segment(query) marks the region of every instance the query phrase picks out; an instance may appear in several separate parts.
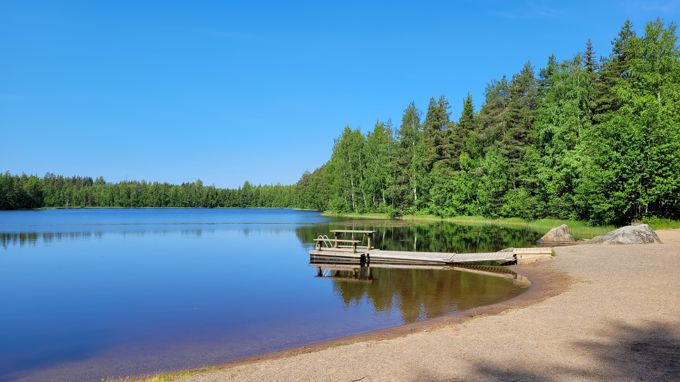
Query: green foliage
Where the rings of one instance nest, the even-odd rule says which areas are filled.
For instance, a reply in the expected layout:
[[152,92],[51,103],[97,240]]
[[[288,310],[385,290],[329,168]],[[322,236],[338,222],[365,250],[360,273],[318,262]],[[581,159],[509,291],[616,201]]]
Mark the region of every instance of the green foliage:
[[581,66],[580,59],[577,55],[573,60],[564,62],[555,66],[550,77],[550,84],[541,102],[533,129],[536,146],[530,151],[533,159],[537,160],[529,166],[534,169],[537,182],[533,192],[543,205],[540,215],[564,218],[574,218],[574,204],[573,197],[583,161],[587,159],[582,157],[581,153],[577,151],[577,145],[585,134],[591,129],[589,102],[584,100],[592,96],[592,80],[587,69]]
[[[475,113],[471,97],[466,96],[457,126],[449,119],[449,102],[443,97],[430,99],[423,125],[413,102],[405,111],[395,140],[383,139],[380,128],[364,138],[358,131],[346,130],[329,163],[338,169],[325,180],[336,187],[328,196],[333,210],[340,212],[388,212],[393,215],[435,215],[441,217],[468,215],[503,217],[580,219],[599,224],[621,224],[651,216],[673,219],[680,218],[680,66],[675,27],[656,21],[648,24],[643,37],[638,38],[627,20],[612,44],[612,53],[604,59],[598,60],[591,42],[586,43],[585,52],[563,62],[551,55],[537,77],[528,62],[509,82],[505,77],[488,85],[479,113]],[[355,150],[354,157],[343,150]]]
[[395,147],[391,127],[387,126],[381,122],[377,122],[373,131],[367,135],[365,150],[365,157],[366,163],[361,186],[364,195],[368,195],[366,201],[363,207],[366,210],[374,210],[380,212],[386,212],[388,208],[388,191],[391,189],[393,181],[393,172],[390,166],[393,151]]
[[447,100],[444,96],[440,96],[438,101],[431,97],[425,119],[423,123],[425,149],[427,154],[426,161],[426,168],[431,171],[437,163],[442,162],[447,165],[451,165],[454,159],[454,148],[452,142],[453,138],[452,136],[454,127],[453,123],[450,119],[449,104]]
[[599,122],[579,144],[587,158],[581,183],[576,191],[575,197],[579,204],[579,217],[595,221],[621,223],[649,216],[677,218],[680,213],[680,94],[680,58],[674,24],[667,28],[658,20],[647,25],[644,36],[638,37],[629,31],[629,22],[625,25],[614,44],[614,53],[605,66],[611,93],[606,99],[608,108],[603,108],[595,120]]
[[495,145],[500,139],[506,127],[506,118],[508,103],[510,98],[509,83],[504,76],[500,81],[493,81],[487,86],[485,94],[485,101],[481,108],[478,117],[478,133],[482,147],[487,149]]
[[365,154],[366,139],[359,130],[353,130],[349,127],[345,127],[342,136],[335,143],[331,159],[328,164],[328,181],[330,189],[330,195],[329,208],[333,211],[361,211],[363,206],[367,204],[366,195],[361,187],[364,179],[366,161]]
[[390,162],[382,165],[392,168],[393,179],[391,189],[389,190],[390,208],[394,210],[394,214],[401,215],[411,212],[422,205],[426,159],[425,145],[423,139],[423,133],[420,121],[420,113],[412,102],[405,110],[402,117],[402,121],[397,133],[397,138]]
[[460,159],[460,155],[465,154],[473,158],[478,158],[481,156],[483,149],[481,139],[478,133],[478,120],[474,112],[472,96],[468,92],[468,94],[463,103],[463,109],[457,126],[455,139],[457,143],[457,151],[455,155],[458,159],[458,169],[462,168],[463,166]]
[[493,148],[485,155],[475,173],[478,177],[477,198],[477,205],[479,213],[485,216],[495,217],[500,215],[502,205],[504,204],[504,197],[510,185],[508,163],[506,159],[499,153],[497,149]]
[[117,183],[107,183],[101,177],[94,180],[89,177],[66,177],[48,174],[41,178],[26,175],[16,176],[6,173],[0,175],[0,209],[23,209],[47,207],[65,207],[72,208],[95,207],[204,207],[208,208],[221,207],[293,207],[297,205],[295,186],[274,185],[252,186],[247,182],[239,189],[220,189],[213,186],[204,186],[201,181],[179,185],[131,181],[125,181]]
[[328,201],[330,196],[330,192],[326,178],[326,172],[327,166],[325,165],[320,167],[312,173],[305,172],[295,186],[295,206],[300,208],[324,211],[329,209]]
[[538,101],[537,94],[537,86],[531,65],[528,62],[517,75],[513,76],[512,80],[509,85],[509,99],[505,113],[504,124],[505,126],[497,146],[501,154],[507,159],[509,167],[508,168],[512,175],[511,181],[514,187],[518,186],[517,178],[520,173],[525,151],[531,142],[529,134],[535,120]]

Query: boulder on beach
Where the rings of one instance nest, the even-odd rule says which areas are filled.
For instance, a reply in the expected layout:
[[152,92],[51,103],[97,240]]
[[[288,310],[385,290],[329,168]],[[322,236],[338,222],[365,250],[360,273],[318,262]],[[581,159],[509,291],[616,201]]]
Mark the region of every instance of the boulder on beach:
[[661,243],[661,241],[657,234],[646,224],[626,226],[596,237],[588,241],[588,243],[603,244],[638,244]]
[[560,225],[560,226],[553,228],[549,231],[536,242],[539,244],[561,244],[572,243],[576,241],[571,234],[567,225],[565,224]]

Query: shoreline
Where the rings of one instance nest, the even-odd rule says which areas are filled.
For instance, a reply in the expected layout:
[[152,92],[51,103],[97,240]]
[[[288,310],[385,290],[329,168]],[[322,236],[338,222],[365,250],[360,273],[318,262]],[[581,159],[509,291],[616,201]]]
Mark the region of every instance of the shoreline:
[[[465,216],[443,217],[432,215],[406,215],[399,218],[390,218],[387,214],[373,213],[332,213],[327,211],[321,213],[322,216],[333,218],[340,218],[362,220],[376,220],[395,221],[409,223],[442,223],[444,222],[465,225],[480,226],[486,226],[490,225],[495,226],[513,228],[523,228],[537,232],[544,233],[553,228],[562,224],[567,224],[572,234],[578,239],[588,239],[608,232],[617,228],[617,227],[609,225],[605,226],[592,226],[583,221],[549,218],[545,218],[534,220],[528,220],[521,218],[489,218],[481,216]],[[680,222],[676,223],[680,228]]]
[[528,279],[530,283],[529,289],[517,296],[501,302],[452,313],[412,323],[332,339],[295,347],[237,359],[218,364],[152,374],[146,374],[121,378],[114,378],[110,381],[140,382],[155,381],[160,377],[164,381],[172,381],[202,373],[219,371],[242,366],[252,365],[265,361],[280,360],[290,357],[297,356],[354,344],[389,340],[420,332],[428,332],[482,317],[501,314],[507,310],[523,308],[535,304],[564,292],[574,280],[567,274],[551,266],[551,260],[531,264],[507,266],[507,268]]
[[[553,218],[544,218],[533,220],[515,217],[504,217],[492,218],[481,216],[465,216],[441,217],[433,215],[406,215],[399,218],[390,218],[387,214],[381,213],[336,213],[324,211],[320,214],[325,217],[362,220],[393,221],[411,223],[436,223],[447,222],[457,224],[478,226],[491,225],[514,228],[525,228],[537,232],[544,233],[562,224],[568,225],[572,234],[578,239],[589,239],[598,235],[604,234],[620,227],[612,225],[591,225],[585,221]],[[649,218],[632,224],[644,223],[650,225],[654,230],[661,229],[680,229],[680,220]]]
[[[417,323],[207,367],[126,379],[130,381],[159,380],[179,380],[196,382],[220,380],[424,380],[524,380],[639,379],[652,380],[680,378],[680,279],[676,276],[680,265],[680,229],[657,231],[664,244],[628,245],[582,245],[554,248],[558,256],[547,262],[515,267],[516,271],[532,280],[532,288],[518,297],[496,304],[465,312],[460,316],[445,316]],[[360,369],[354,365],[368,365]]]
[[362,214],[348,213],[333,213],[325,211],[320,214],[323,216],[333,218],[341,218],[361,220],[381,220],[396,221],[408,223],[451,223],[464,225],[481,226],[493,226],[513,228],[523,228],[543,234],[553,228],[563,224],[569,225],[569,229],[576,239],[590,239],[596,236],[604,234],[617,228],[617,227],[609,225],[605,226],[592,226],[585,222],[576,220],[546,218],[534,220],[528,220],[520,218],[489,218],[481,216],[464,216],[442,217],[431,215],[406,215],[395,219],[391,218],[385,214],[373,213]]

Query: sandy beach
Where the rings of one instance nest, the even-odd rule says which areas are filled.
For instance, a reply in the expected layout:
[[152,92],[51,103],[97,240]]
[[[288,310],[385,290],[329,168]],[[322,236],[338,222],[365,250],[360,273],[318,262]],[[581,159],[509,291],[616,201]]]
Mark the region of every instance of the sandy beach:
[[531,277],[534,286],[521,297],[506,303],[469,313],[467,317],[449,317],[395,330],[347,339],[230,364],[196,373],[180,380],[193,382],[235,380],[244,381],[282,380],[373,381],[511,380],[553,381],[558,380],[680,380],[680,230],[659,230],[663,244],[631,245],[582,245],[557,248],[555,259],[518,269]]

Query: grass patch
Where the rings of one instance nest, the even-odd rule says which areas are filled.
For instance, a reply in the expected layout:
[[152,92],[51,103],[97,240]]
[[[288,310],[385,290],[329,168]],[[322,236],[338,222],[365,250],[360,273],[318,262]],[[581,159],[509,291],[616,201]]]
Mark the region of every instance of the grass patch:
[[648,224],[653,229],[673,229],[680,228],[680,220],[676,220],[659,218],[646,218],[642,219],[642,222]]
[[574,220],[554,219],[549,219],[527,220],[519,218],[501,218],[493,219],[481,217],[456,217],[443,220],[461,224],[495,224],[503,226],[522,228],[528,229],[544,233],[551,229],[560,225],[565,224],[569,227],[570,231],[574,237],[578,239],[591,238],[608,232],[617,228],[611,225],[603,226],[594,226],[590,225],[586,222]]
[[322,213],[322,216],[329,217],[351,218],[356,219],[379,220],[391,220],[388,214],[380,213],[341,213],[329,212],[327,211]]
[[151,376],[135,377],[116,378],[110,379],[105,379],[101,382],[168,382],[183,378],[189,377],[197,374],[202,370],[189,370],[185,371],[168,372]]

